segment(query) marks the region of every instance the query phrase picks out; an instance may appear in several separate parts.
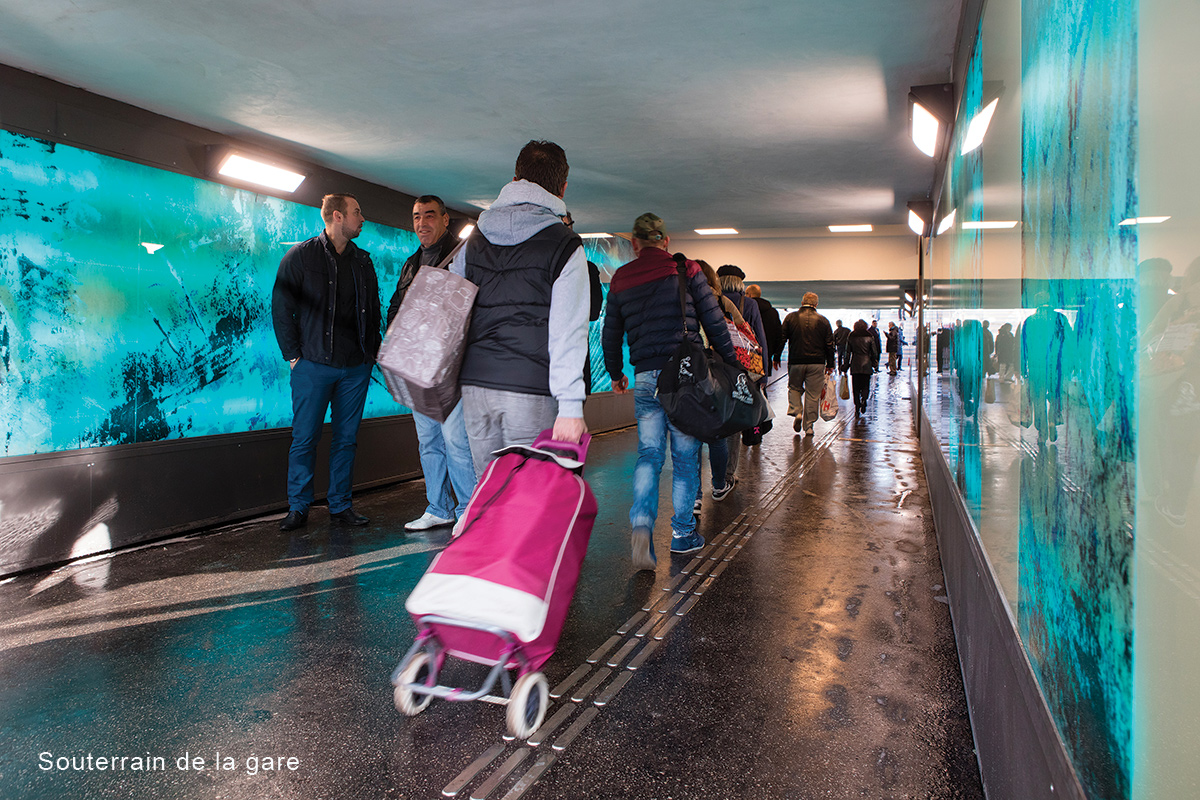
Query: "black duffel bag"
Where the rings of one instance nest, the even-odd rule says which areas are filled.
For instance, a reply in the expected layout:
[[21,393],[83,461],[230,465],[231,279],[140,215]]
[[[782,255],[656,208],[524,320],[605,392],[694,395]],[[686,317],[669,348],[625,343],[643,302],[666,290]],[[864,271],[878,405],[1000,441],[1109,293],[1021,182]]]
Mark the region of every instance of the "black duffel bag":
[[659,375],[657,385],[657,398],[670,422],[682,432],[710,444],[746,429],[755,427],[768,418],[767,399],[740,364],[726,364],[687,336],[685,293],[687,289],[685,260],[677,255],[681,312],[683,320],[683,337],[679,346]]

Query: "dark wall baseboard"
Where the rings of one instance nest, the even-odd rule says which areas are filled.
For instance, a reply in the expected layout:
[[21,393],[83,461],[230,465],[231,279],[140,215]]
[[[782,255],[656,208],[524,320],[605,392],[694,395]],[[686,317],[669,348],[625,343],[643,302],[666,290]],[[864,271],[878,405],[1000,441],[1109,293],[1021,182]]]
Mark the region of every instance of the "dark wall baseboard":
[[[285,479],[291,428],[0,459],[0,575],[63,562],[88,553],[72,552],[80,538],[99,525],[107,526],[108,544],[102,551],[286,509]],[[363,420],[355,464],[355,488],[360,489],[420,476],[415,429],[410,415]],[[316,493],[321,498],[326,490],[329,434],[327,425],[317,455]]]
[[987,797],[999,800],[1018,798],[1065,798],[1085,800],[1086,796],[1040,689],[1007,604],[985,554],[976,529],[923,409],[915,408],[920,418],[920,444],[933,512],[978,759]]
[[[0,576],[61,563],[79,557],[286,509],[285,476],[291,433],[289,428],[0,459]],[[355,467],[356,491],[421,477],[415,429],[411,415],[364,420],[359,433]],[[634,425],[633,394],[617,395],[610,392],[589,396],[584,412],[593,434]],[[322,499],[327,487],[329,430],[327,425],[317,452],[316,493]],[[107,528],[107,546],[76,552],[76,544],[84,535],[102,525]]]

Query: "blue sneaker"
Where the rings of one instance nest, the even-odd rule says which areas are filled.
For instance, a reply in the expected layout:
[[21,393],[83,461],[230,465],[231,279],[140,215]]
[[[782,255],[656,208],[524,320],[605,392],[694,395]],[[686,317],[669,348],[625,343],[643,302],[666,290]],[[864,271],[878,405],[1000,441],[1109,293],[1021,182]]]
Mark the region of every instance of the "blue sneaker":
[[671,548],[671,552],[675,554],[684,554],[694,552],[701,549],[705,545],[705,541],[703,537],[694,531],[687,534],[680,534],[673,532]]
[[633,529],[632,536],[632,560],[635,571],[648,570],[654,571],[656,567],[656,559],[654,554],[653,541],[650,529],[643,527]]

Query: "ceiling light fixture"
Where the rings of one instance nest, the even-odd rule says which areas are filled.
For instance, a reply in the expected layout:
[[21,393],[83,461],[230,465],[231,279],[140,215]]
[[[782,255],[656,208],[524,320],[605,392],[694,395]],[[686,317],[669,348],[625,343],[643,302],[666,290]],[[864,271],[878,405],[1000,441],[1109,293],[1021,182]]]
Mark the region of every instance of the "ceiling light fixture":
[[694,229],[695,233],[703,236],[714,235],[734,235],[738,234],[738,230],[731,228],[712,228],[710,229]]
[[838,233],[867,232],[873,232],[873,226],[869,224],[863,224],[859,225],[828,225],[829,232]]
[[931,157],[937,157],[945,152],[944,143],[954,119],[953,92],[953,84],[931,84],[912,87],[909,93],[910,136],[921,152]]
[[293,193],[305,179],[305,175],[242,154],[229,149],[217,164],[217,173],[227,178],[273,189],[287,193]]
[[1013,220],[1008,221],[965,221],[961,224],[962,230],[978,230],[1009,229],[1014,228],[1019,225],[1019,221]]
[[1158,224],[1169,220],[1171,216],[1140,216],[1133,218],[1127,218],[1119,223],[1120,226],[1127,226],[1141,224]]
[[612,234],[600,232],[598,233],[582,233],[578,235],[584,239],[605,239],[612,238]]
[[956,209],[952,209],[947,215],[943,217],[937,228],[937,235],[940,235],[944,233],[953,226],[956,214]]

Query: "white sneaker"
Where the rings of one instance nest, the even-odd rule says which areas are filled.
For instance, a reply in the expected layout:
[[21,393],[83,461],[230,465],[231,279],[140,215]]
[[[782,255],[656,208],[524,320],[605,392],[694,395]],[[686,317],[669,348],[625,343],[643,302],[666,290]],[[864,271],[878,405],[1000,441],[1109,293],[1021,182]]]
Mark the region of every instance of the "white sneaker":
[[439,517],[426,511],[420,518],[405,524],[404,529],[410,531],[421,531],[454,523],[455,519],[448,519]]

